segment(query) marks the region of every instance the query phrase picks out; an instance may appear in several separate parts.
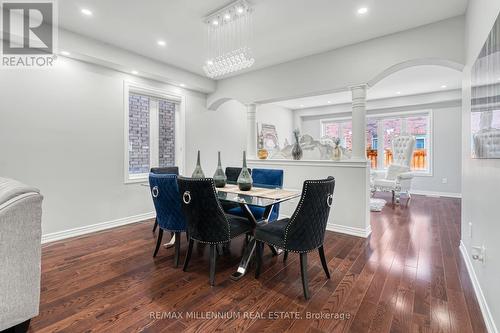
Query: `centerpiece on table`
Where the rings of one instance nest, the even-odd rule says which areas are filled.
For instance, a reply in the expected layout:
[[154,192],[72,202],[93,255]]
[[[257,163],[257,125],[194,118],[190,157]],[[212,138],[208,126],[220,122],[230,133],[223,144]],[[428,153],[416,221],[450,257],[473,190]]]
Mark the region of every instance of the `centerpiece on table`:
[[237,181],[238,186],[241,191],[247,191],[251,190],[253,181],[252,177],[247,167],[246,156],[246,151],[243,151],[243,164],[242,169],[238,178]]
[[218,164],[215,172],[213,177],[214,181],[216,187],[220,188],[225,187],[227,179],[227,177],[222,167],[221,162],[221,154],[219,150],[218,155]]

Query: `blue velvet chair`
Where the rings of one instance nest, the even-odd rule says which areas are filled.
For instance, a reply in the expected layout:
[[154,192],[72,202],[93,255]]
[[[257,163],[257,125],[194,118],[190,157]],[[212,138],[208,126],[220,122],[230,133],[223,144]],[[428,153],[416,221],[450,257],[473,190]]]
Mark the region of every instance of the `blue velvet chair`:
[[177,175],[173,174],[158,174],[150,173],[149,178],[149,182],[157,217],[156,217],[159,227],[158,239],[154,253],[154,258],[157,254],[160,247],[164,230],[165,230],[175,233],[175,246],[174,261],[175,267],[178,267],[180,249],[181,233],[187,231],[184,215],[182,211],[177,181]]
[[[275,169],[262,169],[254,168],[252,171],[253,186],[257,187],[272,188],[270,189],[278,188],[282,188],[283,184],[283,180],[284,174],[283,170]],[[264,214],[265,208],[261,207],[249,206],[250,210],[257,220],[262,219]],[[274,221],[278,219],[279,213],[279,204],[275,205],[270,215],[269,221]],[[246,216],[239,207],[228,209],[227,213],[230,214],[240,216]]]
[[[150,169],[150,173],[157,174],[172,174],[179,175],[179,170],[177,166],[172,166],[170,167],[154,167]],[[158,223],[155,218],[155,220],[153,229],[153,233],[155,232],[158,226]]]

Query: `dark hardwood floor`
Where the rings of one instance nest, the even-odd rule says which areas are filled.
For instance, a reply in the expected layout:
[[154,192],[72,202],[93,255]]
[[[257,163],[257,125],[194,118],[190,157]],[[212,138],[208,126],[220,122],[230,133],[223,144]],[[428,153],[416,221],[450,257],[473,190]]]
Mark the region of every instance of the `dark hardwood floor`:
[[[211,288],[208,281],[208,247],[195,245],[188,273],[173,267],[173,249],[161,248],[157,258],[152,258],[156,238],[151,231],[153,221],[134,224],[70,240],[50,244],[43,247],[42,268],[41,314],[32,321],[30,332],[182,332],[242,331],[297,332],[487,332],[459,249],[460,231],[460,200],[415,196],[409,207],[387,205],[381,213],[372,213],[372,234],[368,240],[327,231],[325,239],[325,251],[332,279],[326,279],[316,252],[310,254],[308,270],[311,299],[307,301],[303,299],[298,255],[291,253],[285,265],[281,256],[273,258],[266,248],[260,280],[253,279],[254,268],[241,281],[235,282],[228,278],[237,265],[243,244],[242,240],[233,241],[230,254],[218,256],[216,286]],[[186,250],[186,242],[183,236],[181,257],[183,261]],[[203,319],[211,315],[220,318]]]

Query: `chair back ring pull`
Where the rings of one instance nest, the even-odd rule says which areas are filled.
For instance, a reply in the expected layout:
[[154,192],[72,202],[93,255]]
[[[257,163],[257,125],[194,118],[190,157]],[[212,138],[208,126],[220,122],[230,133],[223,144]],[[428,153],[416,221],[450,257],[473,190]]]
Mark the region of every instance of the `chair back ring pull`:
[[333,194],[329,194],[327,197],[327,204],[331,209],[331,207],[333,203]]
[[158,186],[154,186],[151,191],[152,192],[152,196],[155,198],[157,198],[159,194],[159,190]]
[[185,191],[183,195],[183,201],[185,204],[189,204],[191,201],[191,196],[189,191]]

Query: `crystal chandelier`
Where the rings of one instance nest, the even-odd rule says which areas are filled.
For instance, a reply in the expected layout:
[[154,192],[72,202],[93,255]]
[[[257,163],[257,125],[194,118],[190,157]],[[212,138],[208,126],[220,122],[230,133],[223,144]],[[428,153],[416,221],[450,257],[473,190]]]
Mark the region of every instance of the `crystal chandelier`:
[[247,1],[243,0],[237,0],[220,9],[204,18],[207,29],[207,36],[208,58],[203,68],[207,76],[214,79],[219,79],[226,75],[252,66],[255,61],[251,53],[250,46],[252,28],[252,9]]

